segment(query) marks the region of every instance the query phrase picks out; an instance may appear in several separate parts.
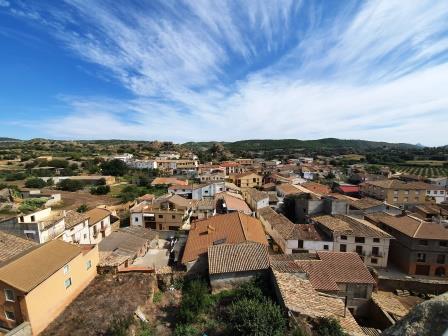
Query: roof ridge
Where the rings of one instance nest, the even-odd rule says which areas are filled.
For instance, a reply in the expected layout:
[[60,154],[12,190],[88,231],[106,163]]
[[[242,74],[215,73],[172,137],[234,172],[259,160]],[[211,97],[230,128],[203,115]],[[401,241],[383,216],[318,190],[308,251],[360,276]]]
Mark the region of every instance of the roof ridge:
[[412,237],[414,238],[418,236],[417,235],[419,231],[423,224],[423,222],[421,219],[420,222],[417,228]]
[[241,212],[237,211],[239,212],[237,212],[240,223],[240,224],[243,234],[245,240],[248,240],[246,229],[241,216]]

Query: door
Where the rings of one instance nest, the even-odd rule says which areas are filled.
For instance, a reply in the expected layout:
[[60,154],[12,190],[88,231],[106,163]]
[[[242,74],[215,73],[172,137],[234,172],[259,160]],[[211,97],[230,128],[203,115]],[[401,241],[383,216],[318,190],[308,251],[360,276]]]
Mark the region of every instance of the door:
[[415,272],[416,275],[429,275],[430,267],[429,265],[416,265]]

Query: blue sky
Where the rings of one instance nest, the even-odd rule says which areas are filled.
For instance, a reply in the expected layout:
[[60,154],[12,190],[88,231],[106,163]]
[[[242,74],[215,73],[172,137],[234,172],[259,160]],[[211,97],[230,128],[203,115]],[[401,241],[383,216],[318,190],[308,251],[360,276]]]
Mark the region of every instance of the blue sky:
[[0,136],[25,138],[42,137],[58,139],[106,139],[110,138],[183,141],[230,140],[258,138],[288,138],[311,139],[330,137],[444,145],[448,143],[448,1],[346,1],[252,0],[242,1],[212,0],[178,1],[119,1],[71,0],[49,1],[0,0]]

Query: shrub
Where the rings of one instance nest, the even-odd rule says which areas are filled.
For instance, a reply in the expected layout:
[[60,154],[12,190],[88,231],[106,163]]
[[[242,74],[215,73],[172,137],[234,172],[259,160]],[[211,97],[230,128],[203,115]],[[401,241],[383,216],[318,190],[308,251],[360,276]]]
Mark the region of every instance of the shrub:
[[104,195],[110,192],[110,186],[104,185],[100,185],[96,187],[92,187],[90,190],[90,193],[94,195]]
[[161,291],[158,291],[154,293],[153,299],[153,303],[157,304],[158,303],[162,300],[163,294]]
[[88,210],[88,206],[85,204],[83,204],[79,206],[76,211],[79,213],[83,213],[87,211]]
[[60,168],[67,168],[69,166],[69,162],[67,160],[59,159],[54,159],[50,161],[48,161],[47,165],[51,167]]
[[48,199],[46,198],[28,198],[30,199],[26,199],[19,207],[19,210],[24,213],[27,213],[32,212],[40,208],[45,204]]
[[285,324],[285,320],[279,307],[270,301],[265,299],[261,302],[255,299],[244,298],[233,303],[228,310],[228,316],[229,326],[233,335],[244,335],[279,336],[284,335]]
[[320,318],[316,324],[315,326],[315,330],[318,336],[347,336],[347,334],[345,333],[337,320],[333,318]]
[[208,292],[208,288],[205,282],[201,280],[192,280],[185,283],[184,284],[182,292],[182,300],[179,311],[180,319],[185,323],[190,323],[194,321],[198,314],[202,313],[208,305],[209,301]]
[[175,330],[174,332],[174,336],[196,336],[200,335],[200,333],[198,329],[191,325],[181,324],[179,325],[177,325]]
[[24,172],[13,172],[15,173],[10,173],[5,176],[5,180],[7,181],[24,180],[27,176],[28,175]]
[[25,186],[28,188],[42,188],[46,186],[46,182],[42,179],[40,178],[30,178],[25,181]]
[[61,190],[74,192],[75,191],[82,189],[84,186],[84,185],[81,181],[68,179],[64,179],[59,182],[58,186]]

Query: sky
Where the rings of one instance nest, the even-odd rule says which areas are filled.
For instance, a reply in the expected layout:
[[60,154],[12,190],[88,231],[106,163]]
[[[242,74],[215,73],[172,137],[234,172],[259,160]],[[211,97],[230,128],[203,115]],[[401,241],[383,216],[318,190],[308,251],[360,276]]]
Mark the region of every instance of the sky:
[[182,142],[191,141],[258,139],[315,139],[328,137],[414,143],[436,146],[448,144],[448,1],[418,0],[353,1],[349,0],[302,1],[298,0],[147,0],[57,0],[0,0],[0,136],[28,139],[38,137],[57,139],[132,139]]

